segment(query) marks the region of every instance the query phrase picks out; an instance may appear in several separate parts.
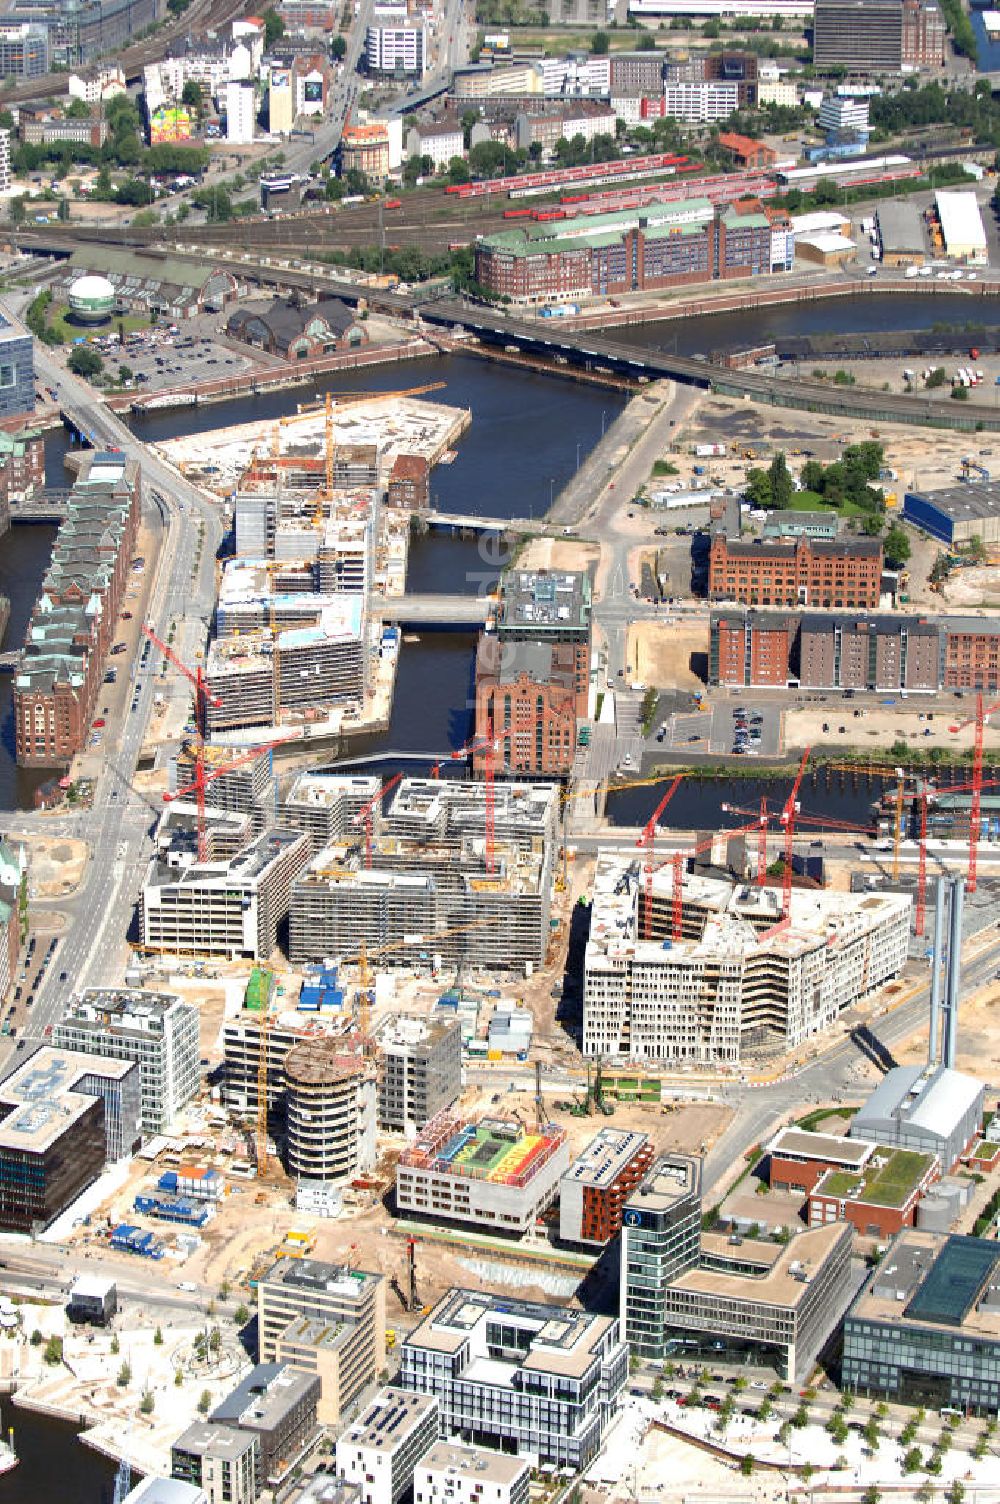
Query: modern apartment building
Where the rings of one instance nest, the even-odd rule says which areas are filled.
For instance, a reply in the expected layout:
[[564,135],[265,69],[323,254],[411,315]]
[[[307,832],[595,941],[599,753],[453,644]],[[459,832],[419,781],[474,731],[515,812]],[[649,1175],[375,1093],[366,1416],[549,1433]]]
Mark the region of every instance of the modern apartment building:
[[780,1376],[795,1381],[807,1373],[850,1299],[852,1229],[842,1223],[800,1233],[786,1244],[701,1232],[700,1161],[668,1156],[658,1161],[625,1206],[622,1231],[620,1308],[629,1345],[639,1355],[659,1361],[681,1355],[688,1361],[711,1355],[716,1361],[741,1357],[773,1365]]
[[921,1406],[994,1416],[1000,1408],[1000,1246],[993,1240],[907,1229],[897,1236],[847,1313],[844,1324],[842,1382],[845,1390]]
[[829,543],[802,537],[793,543],[773,542],[739,542],[716,532],[710,545],[708,591],[710,599],[733,601],[760,607],[794,607],[875,608],[879,604],[883,559],[880,539],[845,537]]
[[321,1322],[327,1330],[345,1334],[336,1346],[335,1363],[324,1358],[297,1364],[318,1374],[323,1382],[322,1403],[343,1412],[365,1388],[374,1382],[385,1363],[386,1296],[384,1275],[308,1258],[281,1258],[258,1280],[257,1295],[260,1358],[264,1363],[277,1360],[280,1353],[317,1345],[310,1335],[312,1324]]
[[369,25],[366,34],[365,63],[367,71],[374,76],[405,75],[422,79],[427,66],[426,43],[426,30],[422,24],[407,23],[396,25]]
[[413,1146],[405,1150],[398,1161],[396,1175],[396,1206],[399,1213],[473,1224],[500,1233],[521,1236],[534,1226],[554,1200],[570,1156],[565,1131],[551,1124],[538,1133],[529,1133],[515,1120],[487,1118],[473,1124],[444,1110],[427,1124]]
[[158,852],[151,857],[141,892],[141,925],[144,946],[169,952],[192,952],[233,958],[267,959],[276,948],[278,926],[288,913],[291,885],[308,860],[308,840],[302,833],[269,828],[231,859],[201,862],[190,859],[190,853]]
[[947,56],[947,31],[943,14],[935,0],[816,0],[813,36],[813,61],[818,72],[841,67],[860,74],[892,74],[942,68]]
[[530,1475],[529,1465],[523,1458],[507,1455],[482,1447],[465,1445],[443,1440],[435,1443],[417,1465],[414,1476],[414,1504],[528,1504]]
[[144,1133],[162,1133],[197,1092],[200,1080],[199,1016],[196,1008],[173,994],[131,989],[91,988],[70,999],[62,1019],[56,1024],[51,1040],[58,1048],[114,1059],[134,1061],[139,1065],[141,1086],[141,1116]]
[[336,1463],[338,1476],[361,1487],[362,1504],[398,1504],[412,1490],[415,1468],[439,1436],[439,1405],[436,1397],[395,1387],[388,1387],[379,1391],[357,1420],[339,1438],[336,1445]]
[[256,1437],[258,1443],[257,1466],[257,1491],[279,1489],[289,1478],[318,1439],[317,1410],[321,1385],[317,1376],[285,1364],[260,1362],[211,1413],[210,1420]]
[[347,849],[335,844],[319,852],[292,885],[289,952],[296,963],[342,954],[358,954],[362,942],[386,964],[425,964],[431,969],[457,963],[508,970],[542,964],[547,947],[558,796],[552,784],[497,783],[493,803],[492,863],[486,848],[485,784],[407,778],[397,789],[377,831],[373,823],[371,860],[364,842]]
[[803,613],[800,622],[798,677],[802,686],[844,689],[936,691],[940,675],[941,632],[939,619],[910,616],[870,616],[840,617],[817,613]]
[[627,1376],[628,1358],[616,1318],[456,1287],[448,1292],[402,1343],[399,1384],[404,1388],[436,1397],[440,1406],[440,1432],[459,1440],[516,1454],[535,1463],[580,1470],[595,1458],[616,1411]]
[[171,1445],[171,1479],[203,1490],[209,1504],[255,1504],[258,1496],[257,1480],[260,1463],[260,1444],[257,1434],[215,1422],[199,1421],[187,1427]]
[[641,865],[607,857],[598,859],[584,968],[583,1053],[605,1060],[671,1060],[736,1064],[764,1047],[791,1048],[832,1026],[844,1011],[900,973],[907,957],[910,899],[905,895],[792,890],[790,924],[775,930],[782,913],[780,891],[694,875],[683,877],[681,938],[673,938],[672,908],[674,872],[663,867],[652,874],[652,934],[640,936]]
[[796,686],[827,690],[933,692],[942,689],[1000,689],[1000,625],[986,617],[853,614],[830,612],[776,612],[750,608],[717,608],[711,612],[708,675],[710,683],[752,687]]
[[[476,278],[489,291],[521,304],[546,303],[766,275],[790,269],[793,236],[774,236],[775,227],[787,223],[779,211],[734,206],[717,208],[704,199],[652,205],[638,209],[562,221],[557,225],[525,224],[487,236],[476,244]],[[779,260],[773,254],[777,245],[782,247]]]
[[385,1022],[377,1037],[377,1106],[379,1127],[399,1132],[419,1131],[433,1118],[456,1101],[462,1091],[462,1041],[460,1020],[434,1016],[397,1014]]
[[751,610],[722,610],[711,612],[708,683],[735,686],[786,686],[792,677],[792,648],[797,637],[798,623],[796,618],[786,613]]
[[559,1184],[559,1236],[563,1242],[604,1245],[621,1230],[623,1204],[644,1178],[654,1158],[653,1145],[646,1134],[633,1130],[605,1127],[595,1136],[564,1173]]
[[[134,550],[140,509],[141,479],[138,464],[119,452],[93,451],[83,459],[28,628],[14,678],[15,745],[18,764],[29,767],[66,766],[86,742],[104,671],[104,660],[114,640]],[[0,363],[0,389],[4,383],[4,368]]]
[[0,1083],[0,1229],[31,1234],[46,1227],[102,1173],[106,1163],[123,1159],[134,1151],[141,1139],[139,1067],[130,1061],[104,1060],[43,1046]]

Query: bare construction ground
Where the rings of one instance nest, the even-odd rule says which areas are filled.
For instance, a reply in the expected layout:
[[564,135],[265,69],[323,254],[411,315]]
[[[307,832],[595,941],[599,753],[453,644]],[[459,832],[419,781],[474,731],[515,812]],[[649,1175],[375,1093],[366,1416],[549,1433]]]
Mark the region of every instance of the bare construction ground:
[[37,898],[61,898],[73,892],[82,880],[87,860],[87,847],[84,841],[68,837],[54,837],[27,835],[23,839],[28,848],[29,862],[29,876],[31,895]]
[[703,660],[706,652],[706,632],[704,622],[690,622],[675,619],[671,620],[634,622],[628,627],[627,660],[632,669],[632,682],[700,691],[705,686],[691,666],[696,654]]

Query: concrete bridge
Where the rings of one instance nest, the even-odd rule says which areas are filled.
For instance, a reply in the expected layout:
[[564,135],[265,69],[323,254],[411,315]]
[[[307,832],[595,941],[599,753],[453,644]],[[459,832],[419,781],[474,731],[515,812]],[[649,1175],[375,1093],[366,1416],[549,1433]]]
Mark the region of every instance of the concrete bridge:
[[501,518],[444,512],[437,510],[429,510],[415,514],[431,528],[445,530],[451,529],[479,533],[514,533],[529,534],[544,530],[544,522],[522,518]]
[[68,489],[47,489],[21,502],[12,502],[9,509],[11,522],[36,523],[59,523],[64,520],[68,514],[68,501],[70,493]]
[[490,599],[481,595],[437,594],[405,594],[393,597],[373,596],[371,608],[373,615],[403,627],[434,629],[469,630],[482,627],[487,621],[492,605]]

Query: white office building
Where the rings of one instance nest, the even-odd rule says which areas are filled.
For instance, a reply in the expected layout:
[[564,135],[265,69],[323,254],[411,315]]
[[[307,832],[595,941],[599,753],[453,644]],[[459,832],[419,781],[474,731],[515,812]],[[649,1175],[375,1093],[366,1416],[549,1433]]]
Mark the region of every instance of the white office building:
[[248,145],[254,142],[256,111],[256,94],[254,82],[247,78],[230,78],[226,85],[225,96],[226,102],[227,142],[236,145]]
[[680,937],[673,935],[673,866],[653,872],[650,935],[641,934],[645,905],[640,864],[602,857],[595,873],[590,933],[586,949],[583,1009],[583,1053],[608,1060],[660,1060],[737,1064],[756,1050],[793,1048],[834,1025],[844,1011],[874,993],[900,972],[906,962],[911,899],[901,894],[792,890],[790,922],[782,923],[780,890],[690,874],[683,875]]
[[818,114],[818,125],[824,131],[841,136],[868,135],[870,131],[869,120],[869,99],[863,98],[834,96],[824,98]]
[[617,1318],[481,1291],[453,1287],[403,1341],[399,1384],[411,1390],[438,1398],[441,1434],[515,1453],[533,1464],[582,1470],[596,1457],[627,1378],[628,1358]]
[[368,25],[366,36],[366,66],[369,73],[382,75],[402,73],[419,79],[423,77],[427,61],[425,28],[421,25],[408,24],[388,25]]
[[401,1388],[387,1387],[378,1393],[359,1418],[338,1440],[336,1446],[336,1464],[339,1477],[362,1487],[362,1504],[396,1504],[412,1486],[416,1466],[437,1439],[439,1422],[439,1402],[430,1395],[415,1393]]
[[726,120],[738,107],[738,85],[734,82],[701,81],[697,82],[680,82],[666,84],[663,91],[663,114],[686,123],[704,123]]
[[414,1475],[414,1504],[528,1504],[530,1469],[525,1459],[475,1446],[459,1444],[453,1441],[438,1441],[425,1455]]
[[196,1008],[173,994],[117,988],[92,988],[70,1002],[63,1018],[54,1028],[53,1045],[66,1049],[140,1064],[142,1126],[145,1133],[163,1132],[199,1088],[199,1016]]

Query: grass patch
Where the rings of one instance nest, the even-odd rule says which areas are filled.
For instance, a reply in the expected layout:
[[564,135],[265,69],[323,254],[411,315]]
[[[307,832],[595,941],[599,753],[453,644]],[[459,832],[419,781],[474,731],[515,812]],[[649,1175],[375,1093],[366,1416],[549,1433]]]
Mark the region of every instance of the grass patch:
[[912,1151],[896,1150],[889,1153],[886,1163],[880,1168],[872,1168],[870,1163],[862,1172],[832,1171],[817,1186],[817,1193],[843,1198],[848,1196],[858,1188],[863,1187],[862,1194],[858,1199],[876,1205],[894,1207],[902,1205],[930,1166],[933,1156]]
[[795,491],[787,504],[787,510],[798,511],[828,511],[841,516],[864,515],[866,510],[847,498],[837,507],[811,490]]
[[[120,322],[126,334],[150,328],[151,322],[150,317],[139,315],[123,315],[120,320],[116,316],[99,326],[84,326],[74,322],[69,317],[69,309],[67,304],[53,304],[49,309],[47,321],[48,326],[62,335],[65,342],[70,345],[73,340],[94,335],[105,335],[117,331]],[[127,355],[123,350],[122,359],[127,360]]]

